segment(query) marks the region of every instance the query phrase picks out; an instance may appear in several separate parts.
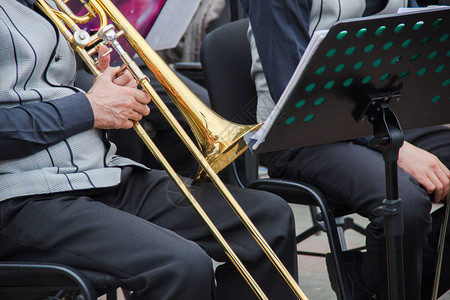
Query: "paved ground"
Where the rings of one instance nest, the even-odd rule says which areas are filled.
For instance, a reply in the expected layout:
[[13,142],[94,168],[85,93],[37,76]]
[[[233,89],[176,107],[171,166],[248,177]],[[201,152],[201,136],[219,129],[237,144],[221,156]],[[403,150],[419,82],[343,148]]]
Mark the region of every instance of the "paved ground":
[[[300,277],[299,284],[309,300],[321,300],[325,299],[330,300],[337,298],[330,286],[324,258],[299,255],[299,271]],[[304,250],[316,250],[329,252],[328,244],[325,233],[318,234],[320,235],[313,236],[299,245],[299,249]],[[311,221],[307,207],[303,206],[292,206],[296,217],[297,231],[303,230],[309,226]],[[359,247],[364,245],[364,237],[352,230],[346,230],[345,235],[348,248]],[[354,219],[354,222],[362,226],[367,226],[367,220],[355,214],[349,216]],[[441,300],[450,300],[450,291],[438,299]]]
[[[329,281],[324,258],[311,256],[299,255],[299,271],[300,277],[299,284],[302,290],[310,300],[333,300],[337,298],[331,287]],[[311,237],[299,245],[299,250],[310,251],[320,251],[325,253],[329,251],[328,245],[325,233],[321,233]],[[309,210],[307,206],[296,206],[292,206],[296,219],[297,233],[309,228],[312,224]],[[352,230],[347,230],[345,233],[347,248],[359,247],[364,245],[364,237]],[[354,214],[349,216],[354,219],[354,222],[362,226],[366,226],[367,220]],[[440,300],[450,300],[450,293],[441,297]],[[104,300],[105,298],[100,299]]]
[[[313,300],[336,299],[336,295],[331,288],[328,277],[325,261],[324,257],[319,257],[299,255],[298,259],[299,263],[299,285],[309,299]],[[298,249],[305,251],[317,251],[325,253],[330,252],[328,245],[326,234],[323,232],[313,236],[299,244]],[[297,233],[309,228],[312,223],[309,210],[307,206],[294,205],[293,208],[296,219]],[[347,248],[359,247],[364,245],[364,236],[351,230],[345,232]],[[355,218],[355,222],[363,226],[368,222],[356,215],[350,217]]]

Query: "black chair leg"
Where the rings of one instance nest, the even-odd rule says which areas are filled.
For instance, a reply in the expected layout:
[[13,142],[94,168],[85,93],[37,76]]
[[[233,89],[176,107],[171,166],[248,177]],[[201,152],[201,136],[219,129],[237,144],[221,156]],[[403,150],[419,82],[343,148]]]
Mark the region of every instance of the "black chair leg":
[[320,209],[322,213],[323,221],[325,225],[332,258],[336,270],[337,282],[339,289],[339,299],[346,299],[350,300],[351,298],[350,288],[348,280],[346,276],[347,273],[345,269],[345,265],[344,260],[341,240],[338,234],[338,228],[336,224],[334,216],[330,209],[323,201],[320,205]]

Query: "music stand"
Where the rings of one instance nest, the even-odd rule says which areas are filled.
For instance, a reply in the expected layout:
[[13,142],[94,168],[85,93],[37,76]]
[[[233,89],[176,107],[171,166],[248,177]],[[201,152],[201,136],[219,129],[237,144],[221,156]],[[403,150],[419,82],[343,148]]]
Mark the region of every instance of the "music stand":
[[402,127],[408,129],[450,123],[450,101],[449,92],[450,78],[448,70],[450,57],[449,37],[450,7],[439,7],[410,12],[341,21],[332,27],[307,61],[302,60],[271,115],[258,135],[258,143],[249,142],[250,149],[258,153],[346,140],[373,135],[369,145],[378,149],[384,155],[386,179],[386,198],[381,206],[372,213],[384,217],[388,264],[389,299],[405,299],[402,245],[403,227],[401,200],[398,196],[397,167],[398,151],[404,141]]

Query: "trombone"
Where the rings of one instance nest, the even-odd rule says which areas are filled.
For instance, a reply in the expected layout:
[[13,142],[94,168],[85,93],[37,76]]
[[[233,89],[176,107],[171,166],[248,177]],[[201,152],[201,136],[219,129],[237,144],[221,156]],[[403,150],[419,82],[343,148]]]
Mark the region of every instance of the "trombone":
[[[257,242],[294,293],[300,299],[307,299],[304,293],[237,202],[216,173],[220,171],[246,150],[247,147],[243,138],[246,133],[257,130],[262,125],[241,125],[227,121],[212,111],[190,91],[148,44],[145,40],[120,12],[110,0],[80,0],[87,12],[84,16],[79,16],[73,13],[66,3],[71,0],[53,0],[58,7],[53,8],[44,0],[37,0],[36,4],[53,22],[96,77],[102,74],[98,70],[92,57],[97,51],[101,43],[109,45],[118,53],[125,65],[145,92],[149,94],[153,101],[201,166],[200,176],[209,177],[253,237]],[[133,127],[142,140],[163,167],[180,190],[199,214],[228,257],[250,286],[259,299],[267,299],[267,297],[196,200],[139,123],[135,122]],[[123,49],[117,39],[122,36],[126,39],[164,88],[188,122],[199,145],[199,150],[152,87],[148,79],[128,54]],[[79,28],[78,24],[85,23],[97,17],[100,23],[99,30],[93,35]],[[108,25],[108,19],[113,23]]]

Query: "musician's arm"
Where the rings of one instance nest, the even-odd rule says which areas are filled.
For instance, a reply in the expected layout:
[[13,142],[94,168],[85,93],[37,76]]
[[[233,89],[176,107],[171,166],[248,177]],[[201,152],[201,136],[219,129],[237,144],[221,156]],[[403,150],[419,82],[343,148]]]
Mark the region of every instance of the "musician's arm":
[[78,93],[50,102],[40,102],[23,105],[11,108],[0,108],[0,160],[23,157],[37,152],[55,143],[73,135],[92,128],[94,124],[94,115],[90,104],[84,93]]
[[256,45],[272,99],[277,102],[294,72],[296,67],[308,44],[310,39],[309,32],[309,18],[311,7],[311,1],[294,1],[282,0],[282,5],[275,1],[241,0],[242,5],[250,21],[255,39]]

